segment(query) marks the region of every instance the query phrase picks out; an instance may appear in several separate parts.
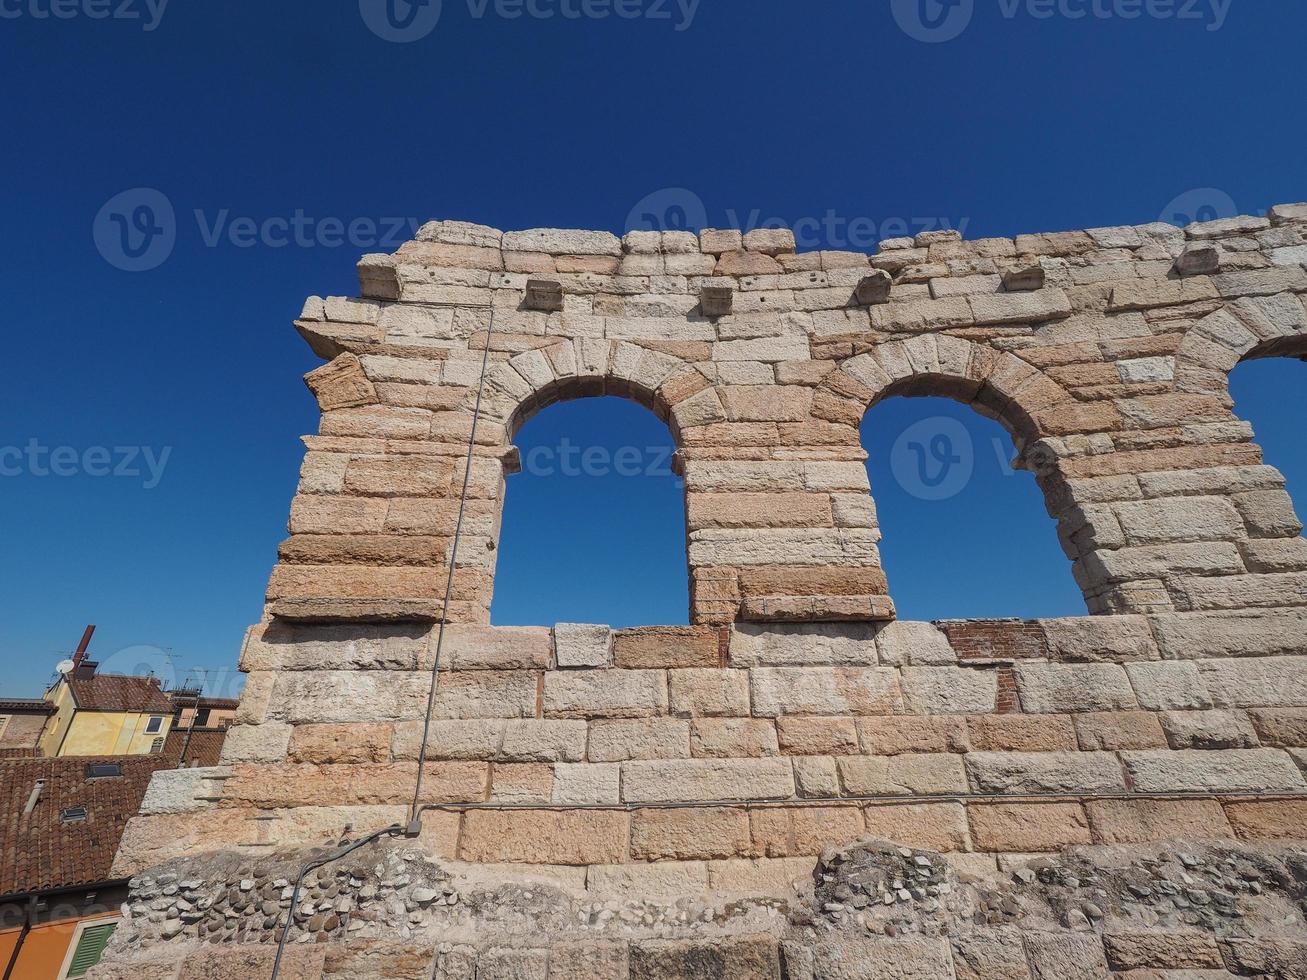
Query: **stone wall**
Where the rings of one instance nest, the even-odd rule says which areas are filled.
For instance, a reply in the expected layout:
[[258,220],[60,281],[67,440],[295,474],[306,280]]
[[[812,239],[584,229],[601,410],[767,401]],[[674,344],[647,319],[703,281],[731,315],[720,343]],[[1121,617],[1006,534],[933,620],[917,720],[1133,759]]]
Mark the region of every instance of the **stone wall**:
[[310,299],[296,326],[328,364],[307,377],[323,411],[319,435],[312,436],[268,600],[273,614],[296,619],[431,618],[439,611],[483,354],[489,345],[489,370],[470,482],[467,542],[454,577],[453,621],[487,621],[506,469],[516,428],[537,409],[562,399],[607,393],[635,399],[668,421],[684,465],[693,622],[859,620],[893,618],[858,428],[867,407],[890,395],[946,395],[1003,421],[1017,441],[1019,464],[1036,472],[1091,613],[1127,613],[1277,607],[1307,603],[1307,549],[1280,473],[1264,465],[1248,424],[1233,415],[1227,373],[1241,358],[1307,354],[1307,204],[1272,208],[1269,218],[1238,218],[1178,228],[1159,224],[967,241],[948,231],[881,243],[879,253],[794,252],[793,235],[780,231],[627,234],[549,230],[505,232],[458,222],[433,222],[394,255],[365,256],[359,267],[363,298]]
[[[509,233],[451,221],[429,224],[394,256],[367,256],[360,265],[363,299],[310,299],[297,326],[328,364],[306,378],[322,407],[260,623],[250,629],[240,659],[249,679],[218,767],[161,773],[123,839],[114,873],[158,883],[158,871],[240,894],[227,863],[290,862],[307,848],[408,822],[461,489],[469,488],[424,771],[422,837],[407,844],[441,873],[569,894],[565,919],[608,915],[644,933],[589,937],[590,952],[543,953],[539,934],[568,938],[562,926],[471,919],[461,947],[398,897],[364,943],[343,920],[296,941],[304,975],[457,977],[710,976],[865,977],[1073,977],[1189,969],[1301,977],[1303,948],[1275,932],[1211,926],[1199,956],[1162,944],[1113,947],[1105,922],[1059,906],[1052,939],[981,936],[968,954],[962,927],[1023,904],[1004,891],[950,909],[939,928],[915,939],[856,905],[824,888],[834,849],[869,839],[978,879],[1026,874],[1026,864],[1090,846],[1099,860],[1174,866],[1177,840],[1257,862],[1286,889],[1307,832],[1307,547],[1280,474],[1263,462],[1249,426],[1232,414],[1227,372],[1244,357],[1307,355],[1307,204],[1183,229],[1154,225],[965,242],[948,232],[883,243],[879,254],[797,253],[785,232],[608,233],[541,230]],[[604,393],[633,397],[669,422],[685,476],[692,625],[615,631],[597,624],[493,628],[487,621],[506,475],[514,471],[513,433],[531,413],[556,400]],[[1004,422],[1040,484],[1092,616],[1045,621],[896,622],[857,428],[867,407],[892,394],[949,394]],[[279,897],[260,894],[269,924],[240,941],[218,919],[211,944],[266,943],[277,927]],[[141,968],[163,938],[142,927],[113,954]],[[856,936],[825,936],[821,922],[790,915],[804,886],[824,897],[799,905]],[[483,357],[488,367],[473,455],[466,459]],[[1156,909],[1127,916],[1132,931],[1170,928]],[[1297,906],[1275,926],[1303,926]]]

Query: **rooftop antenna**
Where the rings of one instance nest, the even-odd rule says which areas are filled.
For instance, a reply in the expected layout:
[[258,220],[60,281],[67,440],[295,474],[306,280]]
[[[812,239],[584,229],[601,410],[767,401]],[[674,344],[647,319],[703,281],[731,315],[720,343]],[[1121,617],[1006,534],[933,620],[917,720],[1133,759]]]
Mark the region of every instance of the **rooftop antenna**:
[[92,624],[87,626],[72,659],[72,666],[74,669],[81,664],[84,658],[95,630],[96,626]]

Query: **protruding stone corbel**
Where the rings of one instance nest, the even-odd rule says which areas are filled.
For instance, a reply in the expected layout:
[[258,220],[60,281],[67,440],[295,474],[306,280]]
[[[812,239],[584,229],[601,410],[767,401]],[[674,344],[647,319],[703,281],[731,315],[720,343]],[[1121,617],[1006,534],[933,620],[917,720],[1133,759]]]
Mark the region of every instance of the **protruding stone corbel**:
[[711,317],[718,317],[730,314],[733,308],[734,290],[730,286],[716,285],[707,285],[700,288],[701,310],[704,316]]
[[1175,270],[1182,277],[1213,274],[1219,271],[1221,259],[1221,247],[1213,242],[1200,242],[1188,245],[1176,261]]
[[379,399],[373,384],[366,376],[359,358],[351,352],[339,355],[329,363],[306,374],[304,380],[317,399],[320,409],[325,412],[337,409],[377,404]]
[[520,449],[516,446],[512,446],[500,457],[503,468],[504,476],[510,476],[522,472],[523,468],[523,464]]
[[525,301],[524,306],[529,310],[544,312],[560,312],[563,308],[563,293],[561,283],[555,280],[531,279],[526,283]]
[[1037,261],[1032,263],[1019,266],[1009,270],[1002,275],[1002,285],[1007,292],[1030,291],[1041,289],[1046,285],[1046,274],[1043,265]]
[[877,269],[862,279],[855,288],[855,299],[861,305],[877,305],[889,302],[892,286],[892,276],[886,271]]

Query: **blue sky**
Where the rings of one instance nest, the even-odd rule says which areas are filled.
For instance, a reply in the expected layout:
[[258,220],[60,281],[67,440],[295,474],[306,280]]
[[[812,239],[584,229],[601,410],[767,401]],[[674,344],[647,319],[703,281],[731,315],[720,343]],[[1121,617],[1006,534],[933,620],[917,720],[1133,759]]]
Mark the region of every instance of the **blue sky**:
[[[100,625],[93,651],[115,668],[151,664],[168,675],[233,666],[244,626],[256,620],[316,408],[299,378],[317,363],[289,325],[307,294],[354,294],[357,255],[395,247],[402,227],[441,216],[507,227],[560,226],[621,230],[649,213],[670,224],[791,224],[806,246],[870,247],[876,237],[949,224],[974,237],[1258,210],[1305,197],[1300,65],[1284,41],[1307,33],[1307,7],[1295,0],[980,0],[920,11],[915,0],[829,0],[825,3],[556,0],[451,0],[411,11],[418,41],[387,41],[379,1],[202,4],[77,0],[52,17],[48,0],[0,2],[0,77],[4,83],[0,258],[9,358],[0,393],[4,447],[24,449],[18,474],[0,477],[3,694],[35,694],[88,621]],[[997,428],[953,406],[902,400],[878,406],[865,427],[893,591],[905,615],[1045,614],[1083,609],[1030,479],[1003,475],[991,446]],[[597,478],[522,476],[511,485],[495,615],[501,623],[583,618],[625,623],[685,618],[680,490],[671,476]],[[975,479],[955,499],[929,505],[899,490],[885,449],[922,414],[960,419],[978,447]],[[1235,391],[1275,461],[1303,488],[1303,364],[1271,362],[1241,367]],[[133,273],[93,227],[106,202],[137,187],[157,190],[174,212],[172,250],[156,267]],[[558,406],[525,427],[521,443],[656,445],[659,422],[595,402]],[[25,449],[61,452],[58,477]],[[570,551],[578,527],[593,549]],[[106,8],[138,17],[98,19]]]

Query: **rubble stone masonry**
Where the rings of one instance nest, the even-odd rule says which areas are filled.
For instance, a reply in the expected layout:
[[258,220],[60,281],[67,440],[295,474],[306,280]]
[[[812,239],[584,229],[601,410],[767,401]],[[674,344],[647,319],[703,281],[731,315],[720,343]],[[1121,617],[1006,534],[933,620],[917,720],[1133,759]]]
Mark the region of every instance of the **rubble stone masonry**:
[[[485,906],[464,923],[456,949],[425,911],[452,886],[368,920],[368,946],[337,913],[296,934],[303,976],[580,977],[966,978],[1307,976],[1307,541],[1283,482],[1232,409],[1227,374],[1244,358],[1307,355],[1307,204],[1180,229],[1160,224],[968,241],[949,231],[884,242],[877,254],[797,253],[788,233],[520,231],[434,221],[394,255],[365,256],[359,267],[362,298],[310,298],[296,326],[327,364],[306,377],[321,407],[260,623],[250,629],[240,659],[249,679],[219,767],[158,773],[115,865],[149,898],[164,863],[195,892],[236,873],[270,894],[264,916],[165,913],[167,936],[139,923],[122,931],[100,976],[254,976],[263,961],[244,947],[270,941],[279,925],[276,889],[231,863],[256,863],[405,820],[414,785],[460,494],[469,487],[424,770],[421,860],[518,889],[556,889],[592,904],[567,912],[601,928],[584,943],[539,950],[543,918],[511,929]],[[633,398],[668,422],[685,478],[692,625],[619,630],[591,624],[528,628],[488,626],[502,507],[519,425],[549,403],[601,393]],[[868,407],[891,395],[946,395],[1002,422],[1014,436],[1018,465],[1034,471],[1091,615],[1050,621],[896,622],[858,428]],[[1052,912],[1046,932],[965,934],[964,923],[1003,927],[1035,913],[992,881],[1030,885],[1028,861],[1071,850],[1167,873],[1183,894],[1163,912],[1104,909],[1086,870],[1064,873],[1087,893]],[[1197,915],[1181,886],[1199,874],[1179,844],[1217,850],[1231,869],[1222,909],[1272,882],[1290,897],[1265,920]],[[840,879],[833,850],[864,841],[932,869],[918,886]],[[926,929],[865,915],[900,891],[948,922]],[[202,941],[232,948],[230,961],[207,951],[193,975],[156,947]],[[730,898],[736,925],[681,914]],[[467,459],[483,359],[489,357],[473,458]],[[863,937],[822,940],[813,913]],[[975,900],[962,911],[944,899],[957,887]],[[875,955],[848,952],[877,935]]]

